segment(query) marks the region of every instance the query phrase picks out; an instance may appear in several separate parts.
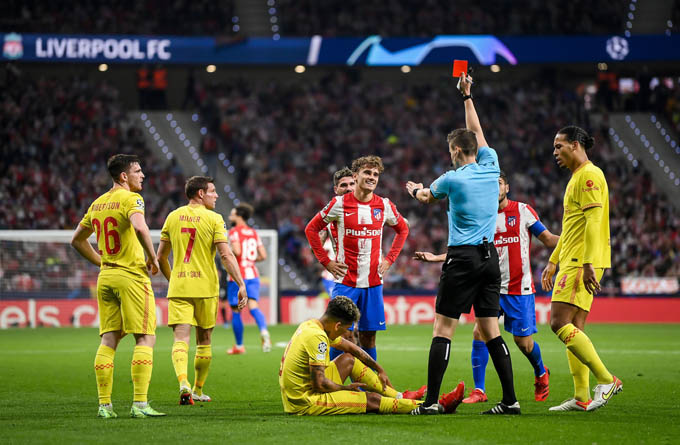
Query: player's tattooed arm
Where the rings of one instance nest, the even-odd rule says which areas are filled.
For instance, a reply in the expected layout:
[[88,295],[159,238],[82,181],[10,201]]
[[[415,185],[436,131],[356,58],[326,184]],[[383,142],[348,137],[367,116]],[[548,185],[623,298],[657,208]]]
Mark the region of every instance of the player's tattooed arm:
[[325,366],[317,365],[310,365],[310,372],[312,387],[315,392],[326,393],[344,390],[356,391],[365,386],[367,385],[358,382],[354,382],[349,385],[344,385],[338,384],[329,379],[325,375]]

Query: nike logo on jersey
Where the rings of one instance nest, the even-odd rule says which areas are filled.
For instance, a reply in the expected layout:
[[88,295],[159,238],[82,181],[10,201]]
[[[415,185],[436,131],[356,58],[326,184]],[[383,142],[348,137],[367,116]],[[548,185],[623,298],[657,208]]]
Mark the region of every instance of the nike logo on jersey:
[[524,332],[528,330],[530,328],[526,327],[528,328],[522,328],[521,331]]
[[383,322],[379,322],[379,325],[382,325],[380,326],[385,325],[385,321],[381,321]]
[[350,213],[345,213],[346,218],[347,217],[352,215],[356,213],[357,212],[352,212]]

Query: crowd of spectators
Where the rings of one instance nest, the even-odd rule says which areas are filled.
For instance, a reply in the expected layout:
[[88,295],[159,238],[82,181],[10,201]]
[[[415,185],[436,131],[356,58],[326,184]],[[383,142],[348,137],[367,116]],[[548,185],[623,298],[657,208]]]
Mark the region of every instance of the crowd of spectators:
[[114,1],[92,0],[77,2],[61,0],[6,0],[3,4],[0,28],[10,31],[25,32],[80,34],[87,33],[111,34],[174,35],[214,35],[229,36],[236,33],[238,29],[234,30],[234,1],[230,0],[213,1],[209,0],[122,0]]
[[[312,279],[317,266],[302,231],[310,218],[329,201],[332,195],[331,173],[356,157],[368,154],[382,155],[386,168],[376,192],[393,200],[411,223],[411,232],[402,254],[386,278],[391,287],[435,288],[439,273],[438,266],[415,264],[410,258],[415,250],[445,251],[447,231],[444,202],[427,207],[416,203],[403,190],[406,180],[422,181],[427,185],[450,167],[445,137],[452,128],[464,125],[463,104],[450,78],[415,84],[360,81],[354,72],[336,72],[320,80],[301,83],[240,81],[212,86],[203,92],[200,111],[212,135],[219,140],[221,149],[237,168],[241,188],[267,227],[278,227],[282,249]],[[568,123],[587,127],[597,139],[591,158],[609,177],[613,268],[605,277],[605,286],[615,289],[625,275],[680,275],[680,220],[665,196],[657,191],[648,175],[612,152],[606,128],[591,128],[581,98],[573,91],[537,81],[518,84],[481,83],[476,87],[475,98],[488,142],[498,151],[502,168],[510,175],[511,198],[529,203],[537,210],[546,226],[557,233],[561,231],[562,199],[569,173],[556,167],[552,154],[552,141],[557,130]],[[537,279],[550,253],[536,242],[532,262]],[[387,228],[384,245],[389,246],[393,233]]]
[[[166,215],[184,201],[184,178],[175,162],[155,158],[145,144],[142,131],[128,118],[118,99],[118,90],[106,82],[94,82],[81,78],[73,78],[65,81],[52,78],[28,79],[18,76],[9,77],[0,92],[0,229],[74,229],[93,201],[111,187],[111,179],[106,168],[106,160],[114,153],[133,153],[140,156],[146,177],[143,185],[147,222],[152,229],[160,229]],[[0,281],[6,284],[19,279],[19,287],[55,289],[48,272],[56,268],[66,270],[73,262],[68,252],[53,256],[49,251],[31,252],[33,248],[2,241],[3,256],[16,254],[15,258],[3,258],[0,262]],[[42,260],[37,262],[27,260],[38,254]],[[24,256],[17,253],[17,249],[28,249]],[[33,280],[20,282],[31,275]]]
[[548,34],[620,34],[624,32],[629,0],[601,1],[578,0],[567,2],[547,2],[535,0],[496,0],[481,2],[466,0],[453,2],[445,0],[392,0],[368,2],[361,0],[277,0],[277,6],[280,11],[282,36],[307,36],[319,34],[327,37],[379,35],[393,37],[409,37],[445,34],[543,35]]

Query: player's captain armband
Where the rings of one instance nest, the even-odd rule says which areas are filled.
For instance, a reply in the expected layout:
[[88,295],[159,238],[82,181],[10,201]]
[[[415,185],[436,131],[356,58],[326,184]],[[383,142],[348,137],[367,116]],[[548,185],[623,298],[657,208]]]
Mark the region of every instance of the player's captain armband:
[[534,236],[537,237],[546,230],[545,226],[539,221],[536,221],[534,224],[529,227],[529,229]]

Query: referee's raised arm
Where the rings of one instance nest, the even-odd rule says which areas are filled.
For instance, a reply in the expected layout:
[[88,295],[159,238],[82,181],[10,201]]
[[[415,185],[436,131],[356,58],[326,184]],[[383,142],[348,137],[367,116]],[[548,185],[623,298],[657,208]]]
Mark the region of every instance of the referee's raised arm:
[[466,128],[475,133],[477,141],[478,148],[488,146],[488,144],[484,137],[482,128],[472,100],[471,90],[472,78],[466,75],[461,75],[459,82],[458,87],[463,95],[463,99],[465,106],[465,112]]

